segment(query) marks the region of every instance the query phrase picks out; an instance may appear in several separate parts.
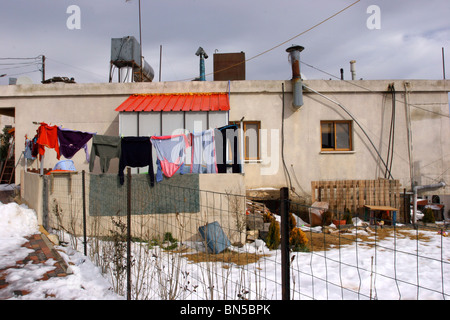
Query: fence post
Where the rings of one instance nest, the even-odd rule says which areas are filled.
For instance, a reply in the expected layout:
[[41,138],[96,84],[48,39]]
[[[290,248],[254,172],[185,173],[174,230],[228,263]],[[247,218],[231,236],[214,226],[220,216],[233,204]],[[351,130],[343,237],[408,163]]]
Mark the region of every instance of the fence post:
[[41,176],[43,187],[42,198],[43,196],[42,213],[43,227],[48,230],[49,226],[48,224],[49,222],[49,209],[50,211],[49,204],[49,191],[50,193],[48,180],[46,176]]
[[83,233],[84,241],[83,239],[84,249],[84,255],[87,256],[87,240],[86,221],[86,206],[85,187],[85,170],[83,170],[82,173],[82,192],[83,212]]
[[131,300],[131,169],[129,166],[127,169],[127,300]]
[[281,204],[280,208],[281,222],[281,257],[282,279],[282,300],[290,300],[290,268],[289,245],[289,209],[288,205],[289,197],[289,189],[285,187],[280,189],[280,194]]

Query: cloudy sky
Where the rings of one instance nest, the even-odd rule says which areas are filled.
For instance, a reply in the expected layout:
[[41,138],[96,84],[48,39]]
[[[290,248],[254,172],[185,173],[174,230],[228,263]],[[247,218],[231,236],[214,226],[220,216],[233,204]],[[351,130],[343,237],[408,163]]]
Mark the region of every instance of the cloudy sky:
[[[155,70],[155,81],[159,80],[159,65],[161,60],[161,81],[191,80],[199,75],[199,58],[194,54],[201,45],[210,56],[206,61],[206,74],[213,72],[213,53],[245,52],[247,80],[282,80],[292,78],[286,48],[296,43],[306,48],[301,54],[301,71],[307,79],[327,79],[340,76],[339,68],[344,68],[345,78],[350,80],[349,61],[356,60],[357,79],[443,79],[442,47],[445,51],[446,64],[450,67],[450,1],[446,0],[319,0],[315,1],[297,0],[141,0],[142,32],[143,57]],[[33,58],[46,55],[46,79],[56,76],[74,77],[78,83],[108,82],[111,50],[111,39],[132,36],[139,40],[139,0],[0,0],[0,76],[0,84],[8,84],[9,77],[27,76],[37,83],[42,79],[40,58],[15,60],[5,58]],[[311,30],[307,30],[354,3],[351,7]],[[79,8],[79,14],[69,10],[73,4]],[[213,80],[212,75],[208,75],[206,80]],[[163,55],[160,61],[160,46]],[[372,11],[373,6],[380,10]]]

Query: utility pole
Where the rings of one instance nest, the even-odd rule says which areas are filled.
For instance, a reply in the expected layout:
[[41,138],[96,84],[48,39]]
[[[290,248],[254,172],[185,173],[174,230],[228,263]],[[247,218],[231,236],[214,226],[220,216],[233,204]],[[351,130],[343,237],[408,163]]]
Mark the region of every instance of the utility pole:
[[286,186],[280,189],[280,197],[281,205],[280,209],[281,221],[280,225],[281,237],[281,263],[282,273],[281,277],[282,285],[282,300],[290,300],[290,259],[289,236],[290,231],[289,228],[289,190]]
[[140,77],[142,83],[143,81],[143,71],[144,65],[143,61],[142,48],[142,40],[141,23],[141,1],[139,0],[139,28],[140,46],[140,60],[141,58],[140,65]]
[[[142,39],[141,20],[141,1],[139,0],[138,3],[139,17],[138,15],[139,27],[139,36],[140,54],[140,81],[143,82],[143,72],[144,64],[142,52]],[[128,2],[132,0],[130,0],[125,0],[125,2]],[[134,65],[133,67],[133,74],[134,72]]]
[[41,82],[44,83],[45,79],[45,55],[42,55],[42,80]]
[[159,70],[159,82],[161,82],[161,72],[162,56],[162,45],[160,45],[160,55]]

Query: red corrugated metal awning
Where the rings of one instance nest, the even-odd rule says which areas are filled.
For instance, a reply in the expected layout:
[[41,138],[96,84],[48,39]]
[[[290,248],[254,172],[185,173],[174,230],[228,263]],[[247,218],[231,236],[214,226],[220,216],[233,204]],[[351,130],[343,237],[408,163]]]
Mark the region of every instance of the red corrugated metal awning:
[[138,94],[132,95],[114,110],[121,112],[134,112],[183,111],[228,111],[230,108],[229,101],[227,93],[175,93],[171,94]]

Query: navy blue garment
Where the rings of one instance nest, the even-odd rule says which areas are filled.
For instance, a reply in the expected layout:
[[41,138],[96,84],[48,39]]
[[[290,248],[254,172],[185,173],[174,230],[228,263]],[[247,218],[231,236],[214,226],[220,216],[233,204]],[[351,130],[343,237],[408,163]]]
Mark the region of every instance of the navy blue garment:
[[123,137],[121,140],[121,153],[119,163],[119,174],[120,184],[123,185],[124,181],[124,170],[126,166],[133,167],[143,167],[148,166],[148,173],[150,181],[151,186],[154,186],[154,180],[155,180],[153,167],[152,150],[152,145],[149,137]]
[[238,137],[238,125],[229,125],[214,129],[215,130],[216,157],[218,173],[227,173],[227,140],[231,145],[232,161],[231,165],[232,173],[242,173],[242,170],[239,158]]

